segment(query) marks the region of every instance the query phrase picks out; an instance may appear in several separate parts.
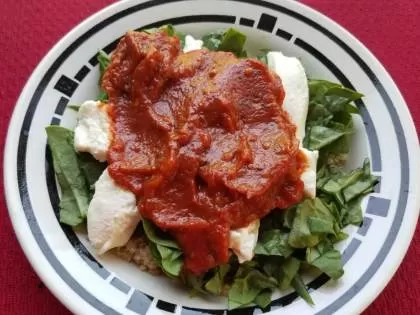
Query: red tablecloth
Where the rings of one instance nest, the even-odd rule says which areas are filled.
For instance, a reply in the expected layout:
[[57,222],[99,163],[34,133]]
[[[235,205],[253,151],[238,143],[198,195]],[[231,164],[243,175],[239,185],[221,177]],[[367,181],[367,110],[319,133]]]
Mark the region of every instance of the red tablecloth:
[[[0,121],[0,146],[3,151],[8,122],[16,100],[26,81],[37,64],[52,46],[66,33],[83,19],[112,2],[111,0],[74,0],[70,1],[50,0],[27,1],[23,0],[0,0],[0,102],[1,106]],[[420,131],[420,107],[417,102],[420,97],[420,65],[419,61],[420,41],[420,7],[418,1],[406,0],[341,0],[304,0],[305,3],[319,10],[343,25],[359,38],[379,59],[389,71],[400,88],[410,108],[418,131]],[[52,295],[34,272],[25,257],[15,237],[8,215],[3,195],[0,196],[0,240],[1,244],[0,279],[0,314],[67,314],[68,312]],[[420,268],[415,266],[420,255],[420,229],[417,228],[416,234],[408,252],[398,272],[377,300],[366,310],[365,314],[418,314],[420,305]],[[3,181],[0,187],[3,191]]]

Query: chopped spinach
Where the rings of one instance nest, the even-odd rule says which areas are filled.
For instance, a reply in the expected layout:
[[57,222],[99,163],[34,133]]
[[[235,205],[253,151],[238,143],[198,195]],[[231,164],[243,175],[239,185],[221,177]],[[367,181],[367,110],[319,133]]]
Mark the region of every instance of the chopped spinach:
[[245,57],[248,55],[244,49],[244,45],[246,41],[246,35],[233,28],[228,28],[230,29],[218,31],[210,33],[202,37],[204,47],[212,51],[225,51],[234,53],[237,57]]
[[339,84],[323,80],[308,80],[309,90],[309,105],[306,123],[306,134],[303,143],[304,147],[313,150],[320,150],[320,159],[318,165],[322,166],[328,161],[330,156],[349,153],[351,134],[354,133],[353,119],[351,114],[356,114],[360,111],[352,103],[364,96],[363,95]]
[[317,249],[312,249],[318,251],[318,257],[312,260],[308,261],[311,265],[317,268],[326,274],[333,279],[337,279],[341,277],[344,273],[342,265],[341,256],[340,252],[334,249],[329,250],[324,252],[320,251]]
[[291,283],[292,286],[296,291],[299,295],[301,297],[310,305],[314,305],[314,303],[300,275],[298,274],[296,274]]
[[284,232],[280,230],[273,229],[273,230],[264,231],[264,233],[261,239],[259,239],[255,249],[255,254],[260,255],[273,255],[287,257],[293,253],[293,249],[289,246],[288,241],[288,233]]
[[322,237],[331,234],[335,234],[337,227],[337,222],[324,202],[318,198],[313,199],[306,199],[297,206],[296,214],[294,219],[292,228],[288,239],[289,245],[295,248],[304,248],[316,246],[321,241]]
[[242,267],[242,265],[239,269],[231,287],[228,294],[228,303],[229,309],[233,309],[243,307],[255,302],[258,300],[258,296],[266,289],[273,289],[277,287],[277,281],[273,278],[266,275],[257,269]]
[[215,268],[214,274],[207,282],[204,286],[205,290],[209,292],[216,295],[221,295],[223,291],[223,289],[225,282],[225,277],[229,270],[230,270],[230,266],[229,264],[225,264]]

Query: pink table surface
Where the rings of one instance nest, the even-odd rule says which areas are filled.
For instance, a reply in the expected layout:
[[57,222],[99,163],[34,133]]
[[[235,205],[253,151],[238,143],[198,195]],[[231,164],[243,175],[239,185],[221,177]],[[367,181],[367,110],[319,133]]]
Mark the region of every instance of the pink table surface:
[[[70,1],[50,0],[27,1],[23,0],[0,0],[0,41],[1,45],[0,74],[0,146],[3,152],[8,123],[18,96],[26,81],[37,64],[53,45],[65,34],[85,18],[114,1],[108,0],[74,0]],[[304,0],[303,2],[327,15],[348,29],[366,45],[386,67],[400,88],[408,104],[415,122],[418,133],[420,129],[420,107],[418,103],[420,96],[420,53],[420,1],[403,0]],[[0,196],[0,237],[2,248],[0,267],[0,314],[65,314],[69,313],[42,283],[26,259],[17,241],[7,213],[4,196]],[[420,231],[418,227],[408,252],[400,268],[386,288],[364,313],[368,315],[377,314],[417,314],[420,310],[420,269],[417,262],[420,257]],[[0,185],[3,191],[3,180]]]

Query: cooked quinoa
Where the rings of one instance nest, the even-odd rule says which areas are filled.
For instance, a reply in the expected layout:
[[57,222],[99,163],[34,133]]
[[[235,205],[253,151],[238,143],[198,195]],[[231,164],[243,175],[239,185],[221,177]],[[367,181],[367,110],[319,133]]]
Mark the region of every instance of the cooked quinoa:
[[139,266],[142,271],[145,271],[155,275],[161,274],[162,272],[159,266],[156,262],[148,246],[144,236],[138,235],[133,235],[133,237],[129,240],[125,246],[117,248],[115,250],[116,255],[125,260],[129,262],[132,262]]

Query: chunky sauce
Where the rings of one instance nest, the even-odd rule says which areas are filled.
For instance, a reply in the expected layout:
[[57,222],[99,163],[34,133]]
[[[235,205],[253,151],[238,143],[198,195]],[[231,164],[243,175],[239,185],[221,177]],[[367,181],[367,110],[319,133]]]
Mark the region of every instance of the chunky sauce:
[[140,214],[174,236],[184,251],[184,268],[191,273],[199,274],[228,260],[229,231],[244,226],[266,215],[275,207],[285,208],[300,201],[303,195],[303,183],[299,179],[306,162],[300,153],[295,135],[295,128],[282,108],[284,93],[280,79],[261,62],[251,59],[239,59],[230,53],[199,50],[187,53],[181,53],[179,40],[162,32],[151,34],[140,32],[129,32],[120,42],[112,57],[112,61],[102,80],[102,86],[108,94],[113,122],[113,140],[108,156],[110,174],[117,183],[137,194]]

